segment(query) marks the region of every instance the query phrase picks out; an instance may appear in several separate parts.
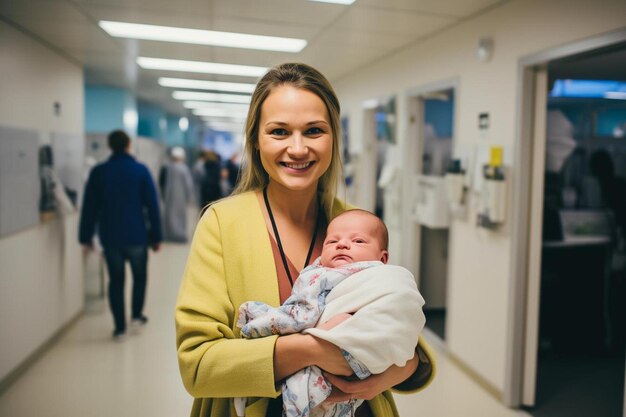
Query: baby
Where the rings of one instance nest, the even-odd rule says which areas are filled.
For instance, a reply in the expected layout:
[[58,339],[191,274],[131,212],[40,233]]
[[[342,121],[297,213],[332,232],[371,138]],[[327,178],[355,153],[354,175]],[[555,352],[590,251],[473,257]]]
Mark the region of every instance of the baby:
[[[402,267],[386,265],[388,258],[388,234],[384,223],[372,213],[362,210],[351,210],[341,214],[330,222],[320,258],[302,271],[293,288],[291,296],[278,309],[253,300],[240,305],[238,323],[244,338],[256,338],[276,334],[309,333],[341,347],[344,356],[357,377],[363,379],[372,374],[381,373],[393,364],[403,366],[413,357],[418,336],[426,322],[421,309],[425,302],[418,291],[412,274]],[[330,394],[332,387],[324,378],[320,369],[314,366],[303,369],[286,379],[282,387],[284,415],[288,417],[303,416],[349,416],[362,400],[327,405],[322,403]],[[333,327],[324,326],[332,318]]]

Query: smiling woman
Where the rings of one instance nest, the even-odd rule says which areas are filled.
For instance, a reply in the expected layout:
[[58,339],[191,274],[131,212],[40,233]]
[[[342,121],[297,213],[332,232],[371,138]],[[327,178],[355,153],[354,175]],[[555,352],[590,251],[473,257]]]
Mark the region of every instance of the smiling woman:
[[258,149],[263,167],[276,186],[294,190],[304,190],[312,188],[315,193],[318,179],[329,167],[332,156],[333,137],[326,108],[322,100],[316,95],[306,90],[295,88],[287,85],[276,88],[267,98],[263,106],[260,119],[261,131],[259,137]]
[[[326,401],[330,403],[355,399],[368,399],[357,411],[357,415],[384,417],[398,416],[389,388],[399,384],[405,389],[414,390],[426,385],[434,374],[430,358],[418,347],[414,356],[402,367],[395,366],[362,381],[351,382],[334,376],[348,376],[353,373],[340,348],[320,338],[307,334],[274,335],[257,339],[243,339],[236,324],[239,307],[248,300],[257,300],[271,306],[278,306],[288,298],[302,268],[320,256],[327,223],[346,209],[346,204],[336,198],[337,184],[341,177],[339,103],[332,88],[324,76],[313,68],[303,64],[283,64],[272,69],[259,81],[252,96],[246,124],[246,140],[242,174],[235,195],[211,205],[198,224],[181,287],[176,312],[178,357],[183,383],[195,399],[192,416],[224,416],[245,415],[250,417],[282,414],[282,400],[275,384],[296,372],[314,365],[331,375],[335,387]],[[238,397],[253,397],[245,403],[232,401]]]

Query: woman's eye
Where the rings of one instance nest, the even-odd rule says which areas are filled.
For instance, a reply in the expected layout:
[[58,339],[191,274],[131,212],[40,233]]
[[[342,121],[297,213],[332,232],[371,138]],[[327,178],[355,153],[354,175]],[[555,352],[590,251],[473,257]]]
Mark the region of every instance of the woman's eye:
[[313,127],[309,129],[306,132],[307,135],[311,135],[313,136],[320,135],[324,133],[325,133],[324,130],[318,127]]
[[276,136],[285,136],[288,134],[286,130],[281,128],[276,128],[278,129],[273,129],[270,133],[271,135]]

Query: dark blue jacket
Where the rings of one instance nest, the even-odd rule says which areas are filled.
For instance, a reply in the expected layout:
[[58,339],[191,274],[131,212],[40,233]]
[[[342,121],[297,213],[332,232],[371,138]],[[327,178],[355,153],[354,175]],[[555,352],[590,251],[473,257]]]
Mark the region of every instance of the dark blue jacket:
[[145,165],[138,162],[130,155],[126,153],[114,153],[107,161],[94,167],[90,174],[85,191],[80,222],[79,240],[81,244],[92,244],[92,239],[97,227],[101,243],[104,248],[138,245],[153,245],[162,241],[159,207],[155,186],[150,173]]

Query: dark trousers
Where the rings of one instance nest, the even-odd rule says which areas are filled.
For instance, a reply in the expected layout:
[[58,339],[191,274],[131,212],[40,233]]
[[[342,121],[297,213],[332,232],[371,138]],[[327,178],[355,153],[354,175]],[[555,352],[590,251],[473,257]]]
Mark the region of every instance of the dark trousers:
[[125,331],[126,326],[124,292],[125,284],[125,261],[129,261],[133,278],[132,299],[132,318],[138,318],[142,316],[144,304],[147,279],[147,271],[148,249],[144,246],[128,246],[117,248],[105,248],[104,253],[109,275],[109,283],[108,292],[109,302],[114,321],[116,331]]

